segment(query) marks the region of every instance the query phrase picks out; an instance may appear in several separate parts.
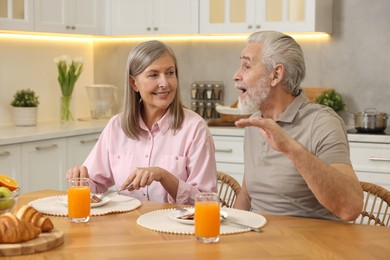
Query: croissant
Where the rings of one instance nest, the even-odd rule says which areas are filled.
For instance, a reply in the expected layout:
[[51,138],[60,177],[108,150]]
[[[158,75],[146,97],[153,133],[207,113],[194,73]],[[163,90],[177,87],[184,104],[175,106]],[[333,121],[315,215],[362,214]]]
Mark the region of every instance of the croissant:
[[49,217],[44,216],[43,214],[31,206],[27,205],[23,205],[20,209],[17,210],[15,214],[18,219],[28,222],[41,229],[42,232],[48,232],[50,231],[55,227]]
[[0,243],[15,243],[24,242],[33,239],[37,237],[41,234],[41,230],[30,223],[19,219],[12,213],[9,212],[4,214],[0,215]]

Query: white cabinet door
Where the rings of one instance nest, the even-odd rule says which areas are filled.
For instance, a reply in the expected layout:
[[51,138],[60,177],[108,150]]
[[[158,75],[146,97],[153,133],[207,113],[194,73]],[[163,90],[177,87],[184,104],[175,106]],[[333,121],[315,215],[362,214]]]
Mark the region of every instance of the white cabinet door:
[[104,34],[105,15],[104,8],[104,0],[35,0],[34,7],[34,30],[36,31],[60,33],[79,34]]
[[5,30],[23,30],[28,31],[33,30],[33,0],[0,0],[0,29]]
[[111,0],[111,13],[110,17],[111,25],[111,35],[137,35],[160,34],[193,34],[198,33],[198,14],[199,2],[196,0],[145,0],[141,1],[135,0]]
[[285,32],[324,32],[331,33],[332,27],[332,0],[251,0],[243,1],[221,0],[200,0],[200,33],[250,33],[261,30],[273,30]]
[[19,183],[20,186],[21,182],[21,145],[19,144],[14,144],[12,145],[6,145],[0,146],[0,173],[9,176],[14,179]]
[[321,32],[332,33],[332,27],[333,0],[257,0],[255,9],[256,11],[255,18],[256,30],[273,30],[285,32]]
[[390,144],[377,143],[350,142],[351,160],[354,169],[360,181],[371,182],[377,184],[390,190]]
[[72,167],[81,165],[84,161],[96,143],[98,139],[100,134],[88,134],[90,135],[85,135],[70,137],[67,138],[67,168],[71,168]]
[[66,190],[66,163],[67,157],[66,138],[59,138],[57,139],[51,139],[43,141],[30,142],[22,144],[22,181],[21,185],[23,193],[46,189]]

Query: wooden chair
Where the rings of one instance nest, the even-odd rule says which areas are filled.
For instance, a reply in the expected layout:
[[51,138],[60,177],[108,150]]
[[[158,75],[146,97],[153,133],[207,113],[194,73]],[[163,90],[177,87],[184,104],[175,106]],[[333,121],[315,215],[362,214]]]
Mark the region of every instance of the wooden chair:
[[219,187],[218,191],[221,203],[221,207],[232,207],[238,194],[241,189],[241,187],[239,183],[231,176],[225,173],[218,171],[217,172],[217,178]]
[[374,225],[384,226],[389,227],[390,223],[390,192],[384,188],[378,185],[372,183],[364,182],[360,182],[362,188],[364,192],[364,203],[363,208],[361,214],[353,223],[361,224]]

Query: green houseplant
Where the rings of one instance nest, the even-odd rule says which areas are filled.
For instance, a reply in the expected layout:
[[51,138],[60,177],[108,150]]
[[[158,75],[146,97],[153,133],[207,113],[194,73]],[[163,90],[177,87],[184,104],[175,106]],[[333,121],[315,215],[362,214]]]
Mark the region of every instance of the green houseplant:
[[334,89],[329,89],[324,91],[321,95],[317,97],[315,101],[320,104],[330,107],[336,112],[340,112],[346,109],[346,105],[340,93],[339,93]]
[[15,126],[35,126],[37,119],[37,108],[40,103],[39,100],[39,96],[33,90],[29,89],[22,89],[16,91],[10,104],[13,107],[14,113]]
[[80,76],[83,69],[83,58],[78,58],[72,59],[68,55],[64,55],[54,59],[57,67],[58,73],[58,82],[60,86],[61,90],[61,122],[67,122],[74,120],[72,113],[70,104],[72,99],[73,90],[76,82]]

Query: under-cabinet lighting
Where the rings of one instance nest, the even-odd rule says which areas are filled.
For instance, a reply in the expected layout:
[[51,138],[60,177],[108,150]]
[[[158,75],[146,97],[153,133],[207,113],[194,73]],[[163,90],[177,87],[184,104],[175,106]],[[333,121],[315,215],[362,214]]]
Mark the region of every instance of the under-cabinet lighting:
[[[233,41],[237,40],[239,41],[243,41],[247,38],[249,34],[221,35],[165,35],[129,36],[89,36],[77,35],[68,35],[44,33],[23,33],[4,31],[0,31],[0,38],[21,39],[27,39],[67,41],[138,41],[145,41],[153,39],[173,41]],[[285,33],[298,40],[323,40],[329,39],[331,36],[325,33]]]

